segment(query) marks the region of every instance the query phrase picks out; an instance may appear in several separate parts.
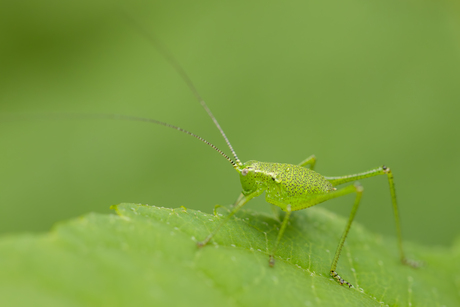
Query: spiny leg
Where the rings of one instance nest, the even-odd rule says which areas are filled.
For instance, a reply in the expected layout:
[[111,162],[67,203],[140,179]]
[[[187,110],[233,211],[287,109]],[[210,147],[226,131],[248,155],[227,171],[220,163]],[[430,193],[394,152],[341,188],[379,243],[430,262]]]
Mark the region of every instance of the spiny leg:
[[338,245],[331,267],[330,273],[332,277],[336,279],[341,285],[346,284],[350,287],[353,287],[350,283],[341,278],[336,271],[339,258],[344,244],[350,228],[356,214],[362,196],[363,188],[359,183],[355,183],[354,187],[356,194],[355,202],[351,211],[350,216],[344,231]]
[[288,223],[291,212],[291,205],[288,205],[286,209],[286,213],[284,218],[275,244],[271,254],[269,256],[269,266],[272,267],[273,267],[275,262],[274,257],[276,251],[279,243],[283,235],[285,230]]
[[403,264],[415,267],[421,266],[418,262],[407,259],[404,252],[402,242],[402,237],[401,226],[396,196],[395,188],[393,175],[389,167],[382,166],[365,172],[345,176],[333,177],[324,177],[329,181],[335,186],[338,185],[357,180],[386,174],[388,178],[395,220],[398,240],[398,244],[400,255],[400,259]]
[[313,170],[315,166],[316,160],[316,159],[315,155],[312,155],[310,156],[298,164],[301,165],[299,166],[306,167],[308,165],[310,165],[310,167],[309,169]]
[[245,195],[241,194],[234,205],[232,210],[218,225],[203,241],[198,241],[197,244],[198,247],[202,247],[205,246],[218,231],[233,215],[251,199],[261,193],[260,191],[256,191],[252,193],[245,196]]

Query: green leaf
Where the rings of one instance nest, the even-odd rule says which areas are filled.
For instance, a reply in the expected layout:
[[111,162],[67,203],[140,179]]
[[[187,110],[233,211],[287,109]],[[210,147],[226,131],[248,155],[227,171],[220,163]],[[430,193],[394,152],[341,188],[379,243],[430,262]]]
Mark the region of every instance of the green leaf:
[[279,222],[272,217],[244,210],[226,224],[208,246],[197,250],[196,241],[205,237],[227,211],[222,207],[216,216],[184,208],[172,209],[133,204],[121,204],[114,207],[118,215],[89,214],[77,219],[58,224],[50,233],[39,235],[19,235],[4,237],[0,240],[0,306],[280,306],[460,306],[460,241],[451,249],[427,247],[411,244],[405,244],[408,255],[425,263],[419,270],[400,265],[395,240],[370,233],[358,224],[353,225],[338,264],[338,273],[355,286],[350,289],[340,285],[329,276],[330,263],[345,223],[343,219],[321,208],[312,208],[294,213],[280,246],[274,268],[268,267],[268,253],[276,237]]

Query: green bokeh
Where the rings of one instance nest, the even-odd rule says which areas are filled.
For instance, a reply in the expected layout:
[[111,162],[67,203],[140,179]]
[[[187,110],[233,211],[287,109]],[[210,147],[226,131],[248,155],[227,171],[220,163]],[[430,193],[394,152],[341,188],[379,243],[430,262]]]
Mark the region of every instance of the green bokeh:
[[[150,117],[178,125],[200,135],[228,152],[217,130],[178,75],[143,36],[138,33],[118,12],[125,11],[168,46],[189,73],[223,127],[241,159],[297,163],[313,152],[318,157],[317,172],[331,176],[363,171],[385,163],[393,169],[401,209],[404,236],[408,240],[431,244],[450,244],[459,231],[458,223],[457,176],[460,171],[459,151],[460,73],[460,8],[452,1],[388,1],[380,3],[354,0],[350,1],[194,1],[132,2],[121,4],[118,10],[112,3],[81,1],[73,3],[49,1],[3,3],[1,11],[0,113],[70,112],[75,113],[113,113]],[[44,231],[57,221],[92,211],[109,213],[109,206],[122,202],[136,202],[168,207],[201,203],[208,204],[198,209],[210,212],[215,204],[228,205],[235,200],[240,191],[238,176],[224,159],[196,140],[168,129],[140,123],[85,120],[56,121],[1,121],[0,126],[0,232]],[[365,192],[357,220],[376,232],[394,236],[394,224],[386,178],[363,180]],[[353,200],[352,196],[323,204],[330,209],[348,216]],[[264,198],[251,201],[248,207],[258,210],[268,210]]]

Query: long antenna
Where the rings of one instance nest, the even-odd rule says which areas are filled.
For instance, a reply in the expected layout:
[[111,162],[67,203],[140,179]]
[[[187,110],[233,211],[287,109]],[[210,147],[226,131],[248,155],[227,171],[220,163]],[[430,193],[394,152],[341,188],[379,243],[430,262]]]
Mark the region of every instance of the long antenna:
[[63,113],[55,113],[51,114],[1,114],[0,119],[4,121],[10,120],[27,119],[48,119],[46,120],[55,119],[105,119],[146,122],[160,125],[177,130],[184,133],[194,137],[211,147],[219,153],[225,158],[232,164],[234,168],[237,168],[237,164],[224,153],[224,152],[214,145],[201,137],[193,133],[179,127],[163,122],[153,119],[134,116],[104,113],[94,114]]
[[241,166],[242,164],[232,146],[229,140],[225,134],[223,130],[207,105],[190,78],[186,72],[168,49],[162,45],[158,39],[156,38],[149,32],[132,18],[128,14],[124,13],[123,15],[129,20],[146,39],[150,41],[157,50],[170,64],[173,67],[190,89],[194,95],[211,118],[225,140],[233,155],[236,161],[237,165]]

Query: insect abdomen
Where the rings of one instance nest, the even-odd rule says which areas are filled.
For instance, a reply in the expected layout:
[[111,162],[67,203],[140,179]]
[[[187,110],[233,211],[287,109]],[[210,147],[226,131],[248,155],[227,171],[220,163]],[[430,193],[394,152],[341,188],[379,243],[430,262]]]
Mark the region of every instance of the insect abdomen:
[[323,194],[333,190],[334,188],[332,184],[319,174],[307,168],[296,165],[280,163],[272,163],[258,162],[257,167],[258,177],[263,181],[266,186],[266,197],[267,201],[280,207],[284,210],[287,205],[291,205],[292,210],[299,210],[310,206],[309,204],[310,196],[317,194]]
[[298,196],[312,194],[324,193],[333,189],[332,184],[319,174],[312,170],[296,165],[280,163],[262,163],[267,165],[261,165],[261,168],[265,168],[271,173],[275,173],[275,184],[281,185],[286,193],[291,196]]

